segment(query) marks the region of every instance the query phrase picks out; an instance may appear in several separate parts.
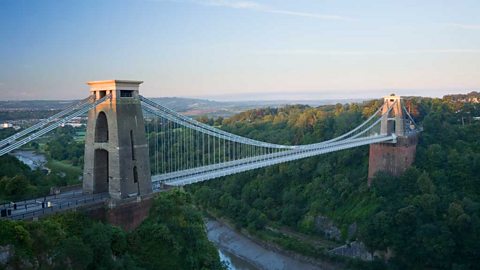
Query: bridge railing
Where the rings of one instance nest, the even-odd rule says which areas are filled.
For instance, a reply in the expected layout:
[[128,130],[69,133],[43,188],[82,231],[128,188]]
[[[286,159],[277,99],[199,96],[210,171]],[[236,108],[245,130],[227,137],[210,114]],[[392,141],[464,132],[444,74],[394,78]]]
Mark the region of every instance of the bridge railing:
[[[14,213],[9,216],[3,218],[7,219],[18,220],[25,219],[29,219],[46,215],[70,209],[74,209],[80,207],[100,203],[106,201],[109,197],[109,193],[101,193],[97,194],[90,194],[90,196],[85,196],[77,198],[71,198],[70,197],[68,201],[52,202],[49,208],[48,206],[48,201],[46,201],[44,207],[40,206],[41,205],[37,206],[38,209],[28,209],[24,212]],[[20,209],[16,211],[22,211]]]
[[336,143],[309,149],[295,150],[286,151],[272,155],[267,159],[260,160],[253,162],[246,162],[242,164],[227,164],[230,166],[220,166],[212,170],[192,173],[170,178],[171,179],[161,179],[164,181],[153,181],[153,190],[158,190],[162,184],[173,185],[179,185],[190,184],[207,180],[233,174],[250,170],[300,159],[310,157],[317,155],[351,148],[374,143],[390,141],[394,141],[396,138],[395,134],[391,135],[380,135],[371,137],[355,139],[346,141],[341,141]]
[[84,196],[87,194],[80,189],[68,192],[51,195],[44,196],[39,198],[20,201],[4,203],[0,205],[0,210],[5,209],[13,208],[15,203],[17,208],[23,207],[26,205],[33,205],[38,203],[39,199],[43,201],[51,201],[59,199],[69,197],[67,198],[72,198]]

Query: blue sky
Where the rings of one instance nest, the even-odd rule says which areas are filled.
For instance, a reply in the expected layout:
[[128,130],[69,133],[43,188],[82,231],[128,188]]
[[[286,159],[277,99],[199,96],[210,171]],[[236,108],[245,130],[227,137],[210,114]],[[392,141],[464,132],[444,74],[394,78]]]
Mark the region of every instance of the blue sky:
[[90,80],[121,79],[145,80],[141,90],[145,96],[184,96],[244,99],[254,99],[260,95],[272,99],[284,97],[305,99],[377,97],[394,92],[405,95],[419,95],[440,96],[446,93],[466,92],[480,89],[480,1],[442,0],[403,1],[371,0],[281,0],[277,1],[257,0],[249,1],[219,0],[0,0],[0,99],[67,99],[84,97],[89,93],[85,82]]

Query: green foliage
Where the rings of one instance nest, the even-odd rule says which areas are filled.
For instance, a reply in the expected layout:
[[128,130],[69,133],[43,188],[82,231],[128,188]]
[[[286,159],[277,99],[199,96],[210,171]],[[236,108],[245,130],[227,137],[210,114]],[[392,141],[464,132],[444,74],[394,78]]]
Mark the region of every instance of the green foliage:
[[[374,179],[373,191],[382,203],[373,219],[366,223],[361,238],[373,249],[393,249],[397,255],[394,263],[403,268],[421,268],[426,267],[442,269],[458,268],[463,269],[474,268],[479,262],[478,244],[480,240],[480,167],[480,146],[479,141],[480,127],[479,122],[465,125],[465,110],[476,116],[480,110],[472,111],[468,103],[464,106],[435,100],[423,122],[425,128],[418,146],[415,168],[411,168],[403,175],[397,178],[381,175]],[[458,121],[463,116],[464,121]]]
[[[48,141],[45,154],[50,157],[46,166],[51,170],[47,176],[46,172],[39,169],[33,170],[13,156],[5,155],[0,157],[0,201],[15,201],[30,198],[43,196],[48,194],[51,186],[64,186],[78,183],[81,172],[80,163],[83,163],[83,142],[75,142],[73,138],[78,129],[67,126],[66,127],[57,129]],[[0,137],[11,135],[10,133],[1,130]],[[36,143],[30,146],[39,148],[38,144]]]
[[4,139],[15,134],[16,132],[17,131],[13,128],[3,128],[5,129],[0,129],[0,139]]
[[[302,232],[310,234],[317,231],[314,220],[315,216],[326,213],[331,217],[343,222],[353,222],[360,218],[366,218],[375,208],[375,204],[370,200],[366,183],[366,174],[367,154],[364,147],[279,165],[227,177],[223,180],[209,182],[192,188],[197,202],[204,207],[215,210],[220,214],[233,220],[237,225],[247,228],[251,231],[260,230],[270,223],[288,226]],[[324,106],[317,108],[305,106],[287,106],[283,108],[270,108],[247,111],[231,118],[223,120],[222,128],[233,133],[274,143],[293,144],[304,144],[326,140],[350,130],[363,121],[372,108],[379,105],[376,100],[362,106],[351,105]],[[351,201],[358,202],[351,205]],[[356,214],[352,215],[353,210]]]
[[64,186],[73,183],[78,183],[78,176],[80,172],[75,170],[71,170],[63,177],[58,174],[58,171],[55,166],[52,166],[52,173],[46,175],[44,171],[38,170],[32,170],[26,165],[14,157],[9,155],[0,156],[0,201],[15,201],[47,195],[51,186]]
[[70,162],[73,166],[79,166],[83,165],[81,161],[83,160],[84,150],[84,141],[76,141],[74,138],[78,130],[79,129],[69,126],[65,126],[65,127],[57,129],[50,140],[48,140],[46,150],[50,157],[53,159],[61,161],[66,161]]
[[[314,235],[321,235],[315,224],[315,216],[322,215],[333,219],[339,227],[345,228],[356,221],[360,230],[354,238],[360,238],[372,250],[392,250],[395,255],[388,266],[395,269],[449,268],[468,269],[479,265],[480,217],[480,122],[473,120],[473,116],[480,116],[480,106],[467,103],[452,102],[448,100],[415,98],[407,100],[407,105],[416,119],[423,125],[425,131],[420,135],[415,166],[398,178],[382,174],[377,175],[370,189],[367,185],[368,153],[367,146],[243,173],[191,187],[198,204],[212,212],[230,219],[238,226],[246,228],[258,236],[265,233],[265,226],[287,226],[296,231]],[[358,125],[379,106],[379,101],[360,105],[341,105],[312,108],[305,106],[289,106],[277,109],[268,108],[248,111],[223,121],[222,129],[251,138],[282,144],[302,144],[322,141],[339,135]],[[267,218],[258,222],[260,216]]]
[[200,212],[193,207],[190,194],[180,190],[173,190],[173,191],[161,193],[156,199],[148,218],[131,236],[129,240],[129,250],[135,250],[134,257],[145,269],[224,269],[220,263],[217,251],[214,247],[208,240],[205,233],[205,227]]
[[[12,201],[19,200],[35,196],[36,195],[43,195],[42,188],[43,181],[39,180],[45,177],[41,171],[31,171],[29,167],[21,162],[13,156],[5,155],[0,157],[0,201]],[[43,186],[47,189],[49,187]]]
[[73,236],[61,240],[58,248],[58,252],[54,258],[55,266],[56,269],[86,269],[93,261],[93,250],[88,247],[81,239],[75,236]]
[[140,227],[129,233],[123,231],[116,227],[91,220],[82,214],[77,212],[58,215],[36,222],[28,222],[4,220],[0,221],[0,246],[12,245],[15,257],[9,260],[9,266],[16,268],[24,268],[29,264],[36,265],[35,269],[224,269],[216,249],[207,239],[201,214],[191,203],[190,195],[180,190],[160,193],[155,200],[149,216]]

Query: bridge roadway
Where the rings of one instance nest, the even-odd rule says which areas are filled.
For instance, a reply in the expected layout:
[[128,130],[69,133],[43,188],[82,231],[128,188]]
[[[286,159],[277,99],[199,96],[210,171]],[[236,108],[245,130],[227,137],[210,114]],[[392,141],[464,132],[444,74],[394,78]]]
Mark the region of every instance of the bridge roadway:
[[348,139],[324,145],[320,144],[307,148],[300,147],[296,149],[283,151],[265,155],[258,156],[201,167],[181,171],[165,174],[152,176],[153,190],[155,191],[161,188],[162,183],[171,186],[181,186],[191,184],[216,178],[273,165],[300,159],[337,151],[375,143],[388,142],[396,142],[396,135],[377,135],[368,137],[352,139]]
[[60,194],[47,196],[34,199],[15,202],[0,205],[0,211],[4,212],[10,209],[11,213],[7,218],[15,220],[29,219],[58,212],[76,208],[105,202],[109,198],[109,194],[106,191],[105,193],[89,194],[83,193],[82,189],[78,187],[78,189],[66,192]]
[[[255,169],[295,160],[314,156],[369,144],[383,142],[395,142],[396,135],[377,135],[374,136],[356,139],[349,139],[325,145],[319,145],[310,149],[304,148],[283,151],[265,155],[248,158],[207,166],[161,175],[152,176],[153,192],[161,192],[162,183],[171,186],[182,186]],[[108,192],[93,194],[83,193],[82,189],[79,188],[74,190],[55,195],[47,196],[39,198],[0,205],[0,211],[4,212],[10,209],[11,213],[6,217],[13,220],[30,219],[70,209],[102,203],[108,200],[109,196]]]

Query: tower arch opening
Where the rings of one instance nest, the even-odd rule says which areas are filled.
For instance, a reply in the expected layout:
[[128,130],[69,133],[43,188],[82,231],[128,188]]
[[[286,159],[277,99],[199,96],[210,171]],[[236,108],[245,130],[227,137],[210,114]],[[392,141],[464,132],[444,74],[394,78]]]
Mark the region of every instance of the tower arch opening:
[[107,150],[101,149],[96,149],[94,153],[94,193],[104,192],[108,192],[109,182],[109,154]]
[[102,143],[108,142],[109,137],[108,122],[105,112],[101,111],[98,115],[96,120],[95,131],[95,142]]

